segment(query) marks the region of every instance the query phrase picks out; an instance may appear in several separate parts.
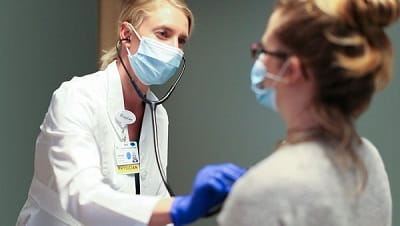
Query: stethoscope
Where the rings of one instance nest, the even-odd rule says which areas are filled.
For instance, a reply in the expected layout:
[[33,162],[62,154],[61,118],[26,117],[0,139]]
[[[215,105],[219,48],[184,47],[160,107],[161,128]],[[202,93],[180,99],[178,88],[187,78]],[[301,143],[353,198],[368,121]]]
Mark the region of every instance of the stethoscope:
[[[181,68],[176,79],[168,90],[163,97],[158,100],[151,100],[147,99],[136,83],[133,79],[128,70],[121,57],[120,52],[121,41],[128,41],[131,39],[122,39],[117,42],[116,49],[118,57],[120,61],[130,80],[130,81],[136,92],[143,101],[148,104],[151,110],[152,125],[153,133],[153,140],[157,166],[163,183],[167,190],[170,196],[175,196],[175,194],[170,186],[167,181],[166,176],[161,163],[160,158],[158,143],[158,132],[157,128],[156,107],[163,103],[169,98],[176,87],[182,76],[185,70],[186,66],[186,61],[184,57],[182,57],[182,61]],[[220,211],[222,207],[222,204],[215,207],[208,212],[204,217],[209,217],[214,215]]]
[[146,104],[148,104],[151,110],[153,137],[154,148],[156,159],[157,166],[163,183],[165,186],[170,196],[175,196],[175,194],[170,186],[167,181],[165,172],[164,172],[160,158],[159,148],[158,141],[158,131],[157,127],[156,108],[159,105],[163,103],[169,98],[176,87],[182,76],[184,72],[186,67],[185,59],[183,56],[182,59],[181,69],[178,76],[166,93],[165,93],[163,97],[158,100],[151,100],[146,97],[137,85],[135,81],[134,81],[121,57],[120,52],[121,41],[127,41],[131,39],[122,39],[118,41],[116,48],[119,60],[120,60],[122,65],[128,76],[132,85],[139,96]]

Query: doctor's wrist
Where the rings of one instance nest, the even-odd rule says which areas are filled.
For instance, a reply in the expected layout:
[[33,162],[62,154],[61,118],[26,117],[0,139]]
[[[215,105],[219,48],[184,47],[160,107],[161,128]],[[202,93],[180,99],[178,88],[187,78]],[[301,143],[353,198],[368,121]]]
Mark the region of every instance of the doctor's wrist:
[[172,222],[172,219],[170,213],[171,208],[174,198],[167,198],[159,200],[159,201],[154,208],[148,225],[151,226],[164,225],[168,224]]

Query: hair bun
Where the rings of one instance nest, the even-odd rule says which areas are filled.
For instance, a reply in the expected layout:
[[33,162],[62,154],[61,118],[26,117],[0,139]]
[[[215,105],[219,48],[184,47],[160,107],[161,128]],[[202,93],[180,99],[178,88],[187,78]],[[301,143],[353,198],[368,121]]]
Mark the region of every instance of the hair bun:
[[314,0],[316,5],[323,11],[328,14],[337,18],[347,24],[353,27],[361,28],[361,30],[368,30],[371,28],[383,28],[395,22],[399,18],[400,14],[400,5],[399,0]]
[[372,28],[380,28],[382,29],[389,25],[393,23],[399,18],[400,14],[400,5],[398,0],[339,0],[341,6],[339,6],[338,11],[340,17],[344,19],[346,23],[352,26],[360,27],[362,31],[363,30],[368,30]]

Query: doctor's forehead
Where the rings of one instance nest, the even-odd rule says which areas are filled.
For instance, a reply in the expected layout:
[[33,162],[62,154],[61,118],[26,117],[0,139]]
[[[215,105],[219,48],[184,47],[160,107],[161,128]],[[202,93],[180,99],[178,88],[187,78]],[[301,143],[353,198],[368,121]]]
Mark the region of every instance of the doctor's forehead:
[[183,12],[183,11],[173,6],[168,3],[164,3],[155,8],[151,11],[148,14],[145,18],[142,25],[149,26],[153,28],[156,27],[165,27],[174,30],[182,35],[189,36],[189,20],[187,16]]

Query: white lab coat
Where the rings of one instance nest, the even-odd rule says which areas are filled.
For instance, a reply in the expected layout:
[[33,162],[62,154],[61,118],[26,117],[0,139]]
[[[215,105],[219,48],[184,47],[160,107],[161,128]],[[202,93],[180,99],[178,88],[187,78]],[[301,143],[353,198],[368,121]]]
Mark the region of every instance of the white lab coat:
[[[121,175],[116,172],[115,152],[114,146],[122,141],[124,136],[129,137],[127,132],[117,121],[115,117],[116,113],[124,109],[122,86],[115,61],[103,71],[81,77],[75,77],[71,81],[65,82],[54,93],[48,111],[40,128],[41,132],[37,139],[35,157],[34,174],[27,201],[21,211],[16,224],[21,225],[46,226],[71,225],[147,225],[151,216],[152,210],[162,196],[168,196],[158,171],[155,159],[150,109],[146,105],[139,142],[140,164],[140,179],[141,195],[135,195],[135,181],[133,175]],[[157,106],[157,119],[161,160],[166,171],[167,164],[168,118],[166,111],[162,106]],[[151,100],[156,98],[150,91],[146,94]]]

